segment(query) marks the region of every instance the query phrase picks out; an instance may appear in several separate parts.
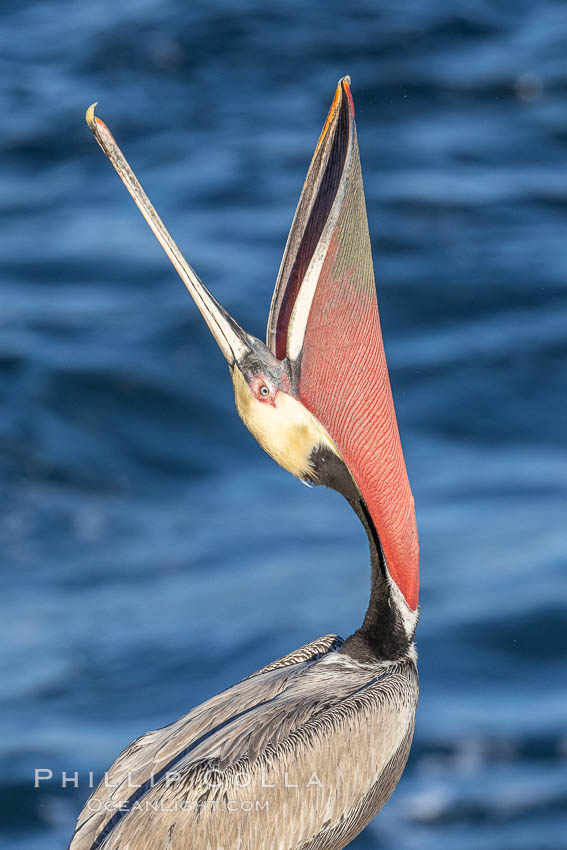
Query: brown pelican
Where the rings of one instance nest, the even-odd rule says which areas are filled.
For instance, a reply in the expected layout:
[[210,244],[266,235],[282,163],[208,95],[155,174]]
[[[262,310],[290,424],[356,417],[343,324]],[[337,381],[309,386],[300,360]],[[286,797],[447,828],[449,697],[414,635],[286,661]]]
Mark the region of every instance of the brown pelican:
[[400,442],[381,334],[349,77],[340,80],[302,191],[282,261],[269,314],[266,345],[243,330],[206,289],[170,237],[105,124],[94,115],[94,106],[87,111],[87,122],[183,280],[229,365],[239,415],[260,444],[279,464],[306,483],[326,485],[343,493],[359,517],[370,541],[371,597],[361,626],[346,641],[336,635],[323,636],[273,662],[195,708],[169,726],[142,735],[118,757],[83,808],[70,847],[74,850],[237,850],[308,850],[342,848],[351,841],[386,802],[401,776],[412,741],[418,690],[414,636],[418,613],[418,545],[413,502]]

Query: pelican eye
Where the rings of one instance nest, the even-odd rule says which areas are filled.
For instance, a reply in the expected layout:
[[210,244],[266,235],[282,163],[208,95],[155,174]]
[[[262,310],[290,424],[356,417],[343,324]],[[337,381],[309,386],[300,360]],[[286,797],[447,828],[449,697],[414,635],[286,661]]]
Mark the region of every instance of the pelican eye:
[[266,384],[261,384],[259,388],[259,391],[260,395],[266,398],[270,395],[270,391]]

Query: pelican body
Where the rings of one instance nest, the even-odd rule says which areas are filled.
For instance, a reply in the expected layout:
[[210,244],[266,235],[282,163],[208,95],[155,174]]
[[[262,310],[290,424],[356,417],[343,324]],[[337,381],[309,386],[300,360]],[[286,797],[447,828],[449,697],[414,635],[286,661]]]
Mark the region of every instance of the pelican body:
[[418,545],[414,506],[401,447],[381,334],[350,83],[348,76],[340,80],[300,197],[273,294],[265,344],[244,331],[206,289],[170,237],[107,128],[90,107],[87,122],[185,283],[229,365],[239,415],[260,444],[281,466],[306,483],[329,486],[343,494],[360,519],[370,542],[371,596],[361,626],[345,640],[335,635],[323,636],[273,662],[195,708],[170,725],[139,737],[117,758],[80,813],[70,850],[337,850],[348,844],[383,806],[402,775],[412,741],[418,689],[414,636],[418,615]]

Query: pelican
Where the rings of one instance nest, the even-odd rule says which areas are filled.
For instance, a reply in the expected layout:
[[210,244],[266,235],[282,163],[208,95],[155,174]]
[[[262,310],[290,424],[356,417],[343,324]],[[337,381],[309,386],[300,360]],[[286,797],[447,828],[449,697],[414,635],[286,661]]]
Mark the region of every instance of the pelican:
[[258,670],[165,727],[142,735],[119,755],[85,805],[70,844],[71,850],[332,850],[345,847],[384,805],[402,774],[412,742],[418,689],[414,636],[418,617],[418,544],[414,506],[401,447],[381,333],[350,82],[346,76],[340,80],[305,180],[282,260],[269,313],[266,344],[244,331],[205,287],[172,240],[104,122],[87,109],[86,121],[178,272],[229,365],[238,414],[266,452],[285,469],[308,485],[324,485],[342,493],[358,516],[368,536],[370,552],[370,599],[361,626],[345,640],[334,634],[318,638]]

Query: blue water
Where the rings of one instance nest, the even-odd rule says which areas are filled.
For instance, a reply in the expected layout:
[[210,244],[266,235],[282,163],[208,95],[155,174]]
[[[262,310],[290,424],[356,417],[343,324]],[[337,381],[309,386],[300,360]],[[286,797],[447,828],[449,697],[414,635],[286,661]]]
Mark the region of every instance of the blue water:
[[[417,504],[422,552],[422,615],[418,633],[422,690],[414,747],[406,772],[390,802],[355,843],[356,850],[559,850],[567,847],[567,590],[566,578],[567,138],[566,16],[563,2],[422,2],[197,2],[29,0],[3,12],[0,28],[0,280],[0,513],[3,733],[0,739],[0,849],[64,847],[88,788],[88,770],[99,774],[131,739],[170,720],[265,662],[322,633],[349,633],[359,624],[368,591],[367,543],[356,519],[338,494],[304,488],[266,457],[236,417],[226,366],[184,289],[83,123],[84,109],[95,99],[149,193],[199,274],[244,327],[262,338],[275,276],[305,172],[339,75],[351,74],[383,326],[407,464]],[[61,771],[79,771],[79,788],[61,788]],[[55,777],[33,789],[34,768],[50,768]]]

